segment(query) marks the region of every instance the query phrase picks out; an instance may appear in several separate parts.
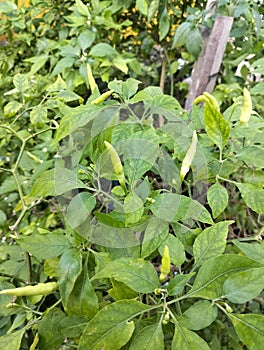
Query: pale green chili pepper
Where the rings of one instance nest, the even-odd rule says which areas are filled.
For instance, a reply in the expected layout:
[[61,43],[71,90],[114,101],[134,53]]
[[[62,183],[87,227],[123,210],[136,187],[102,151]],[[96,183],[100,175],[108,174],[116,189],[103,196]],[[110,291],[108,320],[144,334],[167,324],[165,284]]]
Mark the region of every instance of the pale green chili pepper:
[[240,116],[240,123],[246,126],[248,126],[248,122],[251,116],[252,112],[252,101],[251,96],[248,90],[244,87],[243,91],[244,101]]
[[123,167],[119,156],[116,150],[115,149],[109,142],[105,141],[104,142],[104,143],[109,153],[113,167],[114,173],[116,175],[119,182],[123,189],[126,191],[126,189],[124,173]]
[[170,265],[171,263],[170,258],[169,249],[167,245],[165,245],[162,259],[161,264],[160,270],[161,274],[160,273],[159,280],[161,281],[165,280],[167,276],[170,272]]
[[115,90],[110,90],[106,92],[101,95],[90,103],[96,105],[97,105],[101,103],[106,100],[109,96],[111,96],[114,91]]
[[196,152],[197,144],[197,135],[195,129],[193,132],[192,141],[190,146],[183,160],[180,172],[180,177],[182,182],[185,176],[189,171]]
[[1,291],[0,292],[1,295],[5,295],[24,296],[45,295],[52,293],[57,290],[58,286],[56,282],[50,282],[46,283],[40,283],[36,285],[30,285],[23,287],[13,288],[9,289],[5,289]]
[[88,82],[92,93],[93,93],[97,86],[96,82],[95,81],[94,76],[93,76],[91,68],[89,63],[87,63],[87,72]]

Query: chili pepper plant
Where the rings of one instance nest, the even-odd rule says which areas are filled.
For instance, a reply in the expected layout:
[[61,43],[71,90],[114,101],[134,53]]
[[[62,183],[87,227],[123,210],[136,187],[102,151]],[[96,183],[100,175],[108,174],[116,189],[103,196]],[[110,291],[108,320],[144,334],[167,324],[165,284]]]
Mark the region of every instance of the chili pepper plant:
[[[261,349],[262,330],[263,246],[261,239],[261,216],[263,212],[262,164],[260,155],[263,150],[261,135],[264,121],[246,107],[251,104],[250,94],[241,95],[241,102],[221,111],[216,99],[207,93],[197,98],[190,114],[183,110],[176,99],[151,86],[139,91],[140,81],[130,78],[125,81],[112,80],[108,85],[112,97],[101,98],[97,85],[85,104],[73,108],[59,103],[61,118],[59,126],[55,121],[45,131],[55,130],[50,142],[57,148],[52,167],[50,162],[38,175],[26,196],[21,196],[16,211],[21,213],[12,227],[14,244],[4,244],[2,251],[12,255],[2,266],[8,266],[15,251],[20,262],[25,256],[31,265],[31,269],[13,273],[13,279],[4,278],[1,283],[1,310],[4,329],[10,329],[0,340],[0,344],[13,341],[14,349],[26,348],[27,344],[39,349],[76,348],[81,349],[204,349],[228,347],[232,344],[238,348]],[[23,215],[29,215],[44,199],[53,204],[58,227],[46,229],[37,224],[31,233],[21,234],[19,228]],[[24,137],[6,124],[6,133],[22,141],[21,155],[14,168],[8,170],[16,180],[27,144],[39,134]],[[236,209],[248,213],[246,235],[239,231]],[[31,283],[42,282],[36,286],[38,293],[23,291],[23,285],[29,277]],[[63,86],[60,76],[55,84]]]

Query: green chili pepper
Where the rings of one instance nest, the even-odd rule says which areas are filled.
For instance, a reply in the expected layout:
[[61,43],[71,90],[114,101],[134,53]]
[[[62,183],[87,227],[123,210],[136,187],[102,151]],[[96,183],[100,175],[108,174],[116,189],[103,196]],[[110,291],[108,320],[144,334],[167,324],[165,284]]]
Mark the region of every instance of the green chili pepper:
[[104,143],[109,153],[113,166],[114,174],[116,175],[119,182],[123,189],[126,191],[126,189],[124,173],[123,167],[119,156],[117,152],[113,146],[108,142],[106,141],[104,141]]
[[249,92],[245,87],[243,90],[244,101],[240,116],[240,123],[246,126],[248,126],[248,122],[251,116],[252,112],[252,101],[251,96]]
[[169,249],[167,245],[165,245],[163,254],[162,261],[160,269],[161,275],[160,273],[159,280],[161,281],[165,280],[167,276],[170,272],[170,260]]
[[37,332],[34,338],[33,343],[31,345],[29,350],[35,350],[37,346],[39,341],[39,336]]
[[97,105],[101,103],[107,99],[114,91],[115,90],[110,90],[106,92],[101,95],[97,98],[90,103],[93,104]]
[[92,94],[93,93],[97,86],[97,85],[93,76],[91,68],[89,63],[87,63],[87,72],[88,82],[91,89]]
[[57,290],[58,286],[56,282],[49,282],[47,283],[40,283],[36,285],[30,285],[23,287],[14,288],[10,289],[7,289],[0,291],[0,295],[5,295],[24,296],[45,295],[52,293]]
[[193,132],[192,141],[190,146],[183,160],[180,172],[180,177],[182,181],[189,170],[195,155],[197,146],[197,135],[195,129]]

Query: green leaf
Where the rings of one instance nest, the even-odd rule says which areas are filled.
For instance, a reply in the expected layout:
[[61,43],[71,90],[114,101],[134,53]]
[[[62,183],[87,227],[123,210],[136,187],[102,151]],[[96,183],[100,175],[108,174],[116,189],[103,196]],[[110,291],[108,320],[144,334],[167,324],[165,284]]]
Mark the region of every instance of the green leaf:
[[56,194],[55,188],[54,173],[54,169],[53,169],[42,172],[35,182],[32,187],[29,196],[36,197],[55,196]]
[[71,246],[69,240],[62,234],[50,232],[46,234],[34,234],[30,236],[22,236],[15,241],[21,246],[21,248],[28,252],[34,256],[38,259],[49,259],[54,258],[60,255]]
[[260,268],[253,268],[245,271],[241,271],[233,275],[226,280],[224,284],[224,289],[225,297],[230,301],[234,303],[242,304],[247,302],[258,296],[264,288],[264,267]]
[[197,302],[190,307],[182,314],[178,320],[181,325],[182,326],[190,330],[199,330],[207,327],[213,322],[214,322],[217,317],[218,313],[218,311],[217,307],[210,302],[206,300],[202,300]]
[[74,286],[78,278],[82,271],[82,256],[80,251],[72,248],[65,251],[61,257],[59,261],[58,268],[59,284],[59,288],[62,301],[65,308],[67,308],[68,301],[71,293],[72,293]]
[[88,323],[80,339],[78,350],[97,350],[101,348],[105,350],[115,350],[119,349],[128,342],[131,337],[134,330],[134,324],[131,319],[149,310],[149,307],[139,302],[132,300],[121,300],[106,306],[98,312],[96,316]]
[[171,346],[171,350],[180,350],[178,349],[185,350],[210,350],[210,349],[206,342],[200,337],[195,333],[177,324],[175,328],[175,331]]
[[122,186],[118,185],[119,186],[114,186],[111,190],[112,194],[113,194],[118,197],[124,197],[125,195],[125,191]]
[[18,73],[14,76],[13,83],[15,87],[19,92],[23,93],[24,91],[28,90],[30,86],[29,84],[29,80],[27,75]]
[[6,334],[0,337],[0,345],[1,349],[6,349],[19,350],[21,349],[20,345],[25,331],[26,331],[26,328],[24,328],[20,330],[10,334]]
[[174,35],[173,44],[173,48],[176,46],[181,46],[186,44],[186,41],[189,35],[189,33],[191,29],[191,23],[189,22],[183,22],[177,27]]
[[106,57],[113,58],[117,56],[118,54],[118,53],[113,47],[108,44],[104,43],[99,43],[92,47],[92,48],[89,54],[96,57]]
[[117,55],[113,61],[113,65],[124,73],[127,74],[128,72],[127,59],[125,59],[121,56],[123,55],[118,55],[118,57]]
[[167,116],[166,111],[173,111],[177,110],[181,111],[181,107],[178,101],[172,96],[167,95],[163,94],[165,95],[158,96],[160,95],[154,96],[152,104],[151,112],[154,113],[162,113],[166,114],[163,116],[168,119],[168,114]]
[[80,14],[84,16],[89,18],[90,14],[88,7],[80,0],[75,0],[76,9],[77,9]]
[[169,185],[177,190],[180,188],[181,184],[180,176],[180,172],[178,168],[175,163],[175,159],[174,161],[171,156],[165,150],[161,149],[160,148],[160,153],[158,158],[157,161],[157,165],[160,177],[162,178],[164,184],[169,184]]
[[226,221],[222,222],[219,222],[210,227],[205,229],[196,239],[193,246],[193,251],[195,262],[195,267],[196,267],[202,264],[207,260],[222,254],[224,252],[226,245],[226,240],[228,233],[228,226],[234,222],[232,221]]
[[252,64],[252,68],[254,68],[254,73],[257,73],[264,74],[264,59],[262,56],[262,58],[255,60]]
[[264,172],[261,170],[249,169],[249,167],[244,175],[244,181],[245,183],[249,183],[256,186],[261,188],[263,187],[264,179]]
[[190,29],[190,31],[188,31],[188,35],[186,39],[186,47],[188,52],[196,59],[197,59],[201,50],[202,44],[202,37],[200,32],[198,28],[193,28],[195,29]]
[[156,13],[159,7],[160,1],[161,0],[152,0],[149,5],[148,12],[148,16],[147,21],[150,22],[152,20]]
[[15,116],[19,110],[23,107],[23,104],[19,102],[14,100],[7,103],[4,108],[4,115],[9,118]]
[[[96,199],[87,192],[82,192],[73,197],[73,198],[70,202],[67,208],[66,217],[66,219],[70,226],[75,229],[76,228],[86,221],[89,216],[91,212],[94,208],[96,204]],[[78,213],[78,215],[75,214]]]
[[254,186],[254,185],[249,184],[235,183],[238,188],[241,194],[243,199],[248,207],[259,214],[264,214],[264,190]]
[[64,336],[64,338],[79,338],[87,324],[87,320],[82,317],[76,316],[71,316],[63,318],[60,322],[60,331]]
[[5,225],[6,223],[7,217],[4,211],[0,209],[0,227]]
[[147,16],[148,14],[148,1],[146,0],[136,0],[136,5],[138,9],[143,15]]
[[177,275],[172,278],[169,282],[167,286],[168,294],[171,296],[177,295],[181,293],[186,285],[187,283],[194,274],[195,276],[195,272],[191,272],[193,273]]
[[137,92],[138,88],[138,86],[141,82],[138,80],[132,78],[128,78],[127,80],[123,82],[124,81],[116,80],[116,79],[110,82],[109,81],[108,88],[111,90],[113,90],[126,100],[128,100]]
[[51,76],[54,76],[59,74],[63,72],[67,68],[71,68],[73,65],[76,59],[71,57],[65,57],[61,59],[60,59],[55,66],[51,74]]
[[218,217],[225,209],[227,207],[228,203],[229,195],[228,197],[228,192],[225,187],[224,187],[217,182],[210,187],[207,193],[207,197],[208,203],[212,209],[213,217],[214,218]]
[[150,86],[140,91],[132,98],[130,102],[133,103],[142,102],[142,101],[146,102],[150,102],[153,101],[154,97],[157,96],[163,96],[162,90],[158,87],[154,87]]
[[58,91],[57,98],[64,102],[79,101],[83,101],[82,97],[73,92],[69,90],[63,90],[59,92]]
[[122,282],[135,291],[141,293],[150,293],[159,287],[159,282],[157,274],[152,264],[142,259],[122,258],[111,262],[95,275],[92,280],[96,279],[105,278],[114,278],[118,281]]
[[129,350],[139,350],[137,349],[144,350],[163,350],[164,348],[164,336],[161,324],[160,322],[155,324],[144,327],[139,333],[136,333],[132,340]]
[[223,286],[225,281],[234,274],[251,268],[258,267],[262,267],[258,263],[251,260],[244,256],[237,255],[233,254],[224,254],[211,259],[207,261],[201,266],[199,271],[194,282],[192,289],[188,292],[188,296],[195,297],[199,297],[211,300],[222,297],[224,294]]
[[16,11],[17,9],[17,8],[16,4],[11,1],[5,1],[0,3],[0,12],[3,13],[7,13],[12,11]]
[[[123,152],[124,170],[125,173],[128,178],[129,183],[132,187],[136,181],[137,182],[147,171],[151,169],[155,162],[157,158],[159,153],[159,149],[158,145],[151,140],[147,140],[147,136],[149,139],[152,135],[148,135],[141,134],[134,138],[128,139],[118,145],[118,149],[120,149],[120,152]],[[139,137],[142,136],[142,138]]]
[[133,290],[123,283],[115,280],[113,279],[111,279],[111,283],[112,281],[113,288],[112,288],[108,290],[108,294],[116,301],[124,299],[133,299],[137,298],[138,294]]
[[175,222],[189,220],[191,219],[200,221],[205,223],[214,224],[209,213],[199,202],[185,196],[172,193],[163,193],[155,196],[155,203],[151,204],[149,207],[155,216],[163,220],[170,222]]
[[99,306],[98,305],[98,299],[93,287],[90,281],[88,273],[87,268],[83,268],[82,272],[78,277],[75,283],[72,291],[70,295],[66,306],[67,314],[72,316],[76,315],[85,317],[87,319],[91,319],[98,311]]
[[60,323],[66,316],[60,309],[56,308],[52,308],[49,312],[45,314],[40,323],[38,327],[39,339],[38,347],[43,350],[55,350],[62,345],[65,337],[61,331]]
[[55,170],[53,169],[42,172],[35,182],[31,189],[29,196],[32,197],[40,197],[53,196],[60,195],[69,191],[76,188],[87,188],[78,178],[77,174],[69,169],[57,167]]
[[232,243],[233,243],[249,258],[260,263],[264,264],[264,243],[263,241],[256,243],[246,243],[240,242],[236,240],[233,240]]
[[264,316],[260,315],[250,314],[228,314],[228,316],[232,322],[236,332],[240,340],[246,345],[249,350],[262,350],[264,341]]
[[125,220],[127,227],[131,224],[137,223],[141,218],[144,212],[144,209],[143,202],[134,192],[130,192],[126,197],[124,201],[124,210],[126,219]]
[[264,168],[263,149],[263,147],[257,146],[247,146],[242,148],[238,151],[238,152],[235,157],[243,161],[249,165],[257,168]]
[[251,90],[250,88],[250,94],[253,95],[264,95],[264,82],[259,82],[261,83],[257,83]]
[[52,92],[58,92],[64,90],[68,89],[67,88],[67,85],[65,81],[62,79],[61,75],[58,75],[58,76],[55,82],[50,85],[49,84],[47,88],[46,89],[47,91]]
[[[116,119],[117,112],[119,112],[119,106],[107,106],[93,105],[89,105],[81,106],[74,108],[66,108],[65,110],[65,105],[63,105],[63,109],[61,111],[64,116],[60,121],[60,125],[56,132],[55,139],[54,143],[57,143],[68,135],[81,128],[88,124],[89,122],[94,121],[91,138],[95,137],[108,127],[111,122]],[[89,139],[85,140],[88,144]]]
[[81,49],[84,51],[92,45],[94,41],[96,36],[95,33],[90,30],[86,29],[88,30],[84,30],[79,36],[78,39],[78,43]]
[[31,65],[30,73],[33,75],[41,69],[45,64],[49,58],[49,55],[46,54],[42,54],[42,55],[31,57],[24,60],[27,62],[33,63],[32,67]]
[[168,13],[167,6],[165,6],[162,12],[159,17],[159,40],[161,41],[165,38],[169,31],[170,27],[170,22]]
[[169,234],[165,240],[162,243],[159,248],[159,252],[162,256],[166,244],[169,248],[170,259],[172,263],[179,267],[184,263],[186,258],[185,254],[185,250],[183,245],[179,239],[171,234]]
[[148,256],[157,249],[168,235],[169,233],[169,228],[168,223],[155,217],[151,217],[149,220],[148,224],[144,233],[143,244],[142,242],[141,251],[141,257],[144,258]]
[[206,132],[209,138],[222,150],[227,143],[229,139],[230,129],[230,125],[229,123],[216,108],[216,107],[209,102],[205,102],[204,114],[205,126]]
[[[55,168],[55,179],[53,178],[54,185],[55,189],[55,193],[56,195],[60,195],[72,190],[73,189],[82,188],[86,189],[86,187],[79,179],[76,172],[73,171],[66,168],[60,168],[59,166]],[[35,185],[36,184],[34,184],[33,189]],[[39,180],[38,178],[37,183]]]
[[45,124],[49,122],[49,120],[47,116],[48,114],[48,112],[46,108],[42,106],[35,106],[37,107],[33,107],[30,113],[30,122],[35,126],[39,128],[43,127]]
[[[6,305],[8,305],[12,300],[13,296],[7,295],[0,295],[0,317],[3,318],[5,317],[3,316],[8,316],[17,313],[17,310],[13,308],[7,308]],[[8,282],[4,281],[0,281],[0,290],[9,289],[11,289],[15,287],[14,285]],[[3,272],[7,273],[6,268],[4,271],[2,267],[1,270],[1,272]],[[16,269],[17,267],[17,263],[15,260],[13,264],[15,265]],[[2,255],[1,258],[5,258],[3,257],[6,255]],[[3,254],[3,251],[0,251],[2,254]],[[1,264],[4,265],[4,263]],[[0,338],[1,340],[1,336]],[[0,343],[1,345],[1,341]]]

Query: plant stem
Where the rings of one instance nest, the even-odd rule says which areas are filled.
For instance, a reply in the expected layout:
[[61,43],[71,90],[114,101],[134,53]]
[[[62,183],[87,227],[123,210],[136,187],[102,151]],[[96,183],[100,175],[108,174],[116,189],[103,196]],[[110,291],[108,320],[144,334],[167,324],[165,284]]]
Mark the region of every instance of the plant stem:
[[27,276],[28,280],[28,284],[32,284],[32,267],[30,254],[26,251],[25,252],[25,256],[27,269],[28,277]]

